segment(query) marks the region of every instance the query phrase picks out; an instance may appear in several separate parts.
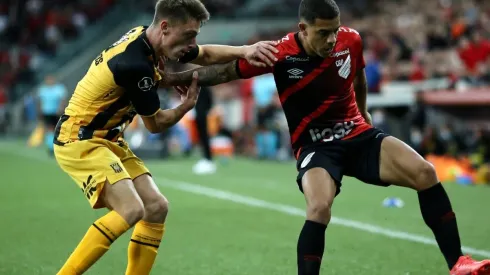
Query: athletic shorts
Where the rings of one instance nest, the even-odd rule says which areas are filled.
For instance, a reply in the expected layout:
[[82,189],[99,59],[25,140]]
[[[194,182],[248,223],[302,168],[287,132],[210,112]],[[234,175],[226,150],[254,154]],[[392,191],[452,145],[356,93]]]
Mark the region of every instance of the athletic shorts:
[[102,202],[98,200],[103,188],[105,182],[112,184],[124,179],[134,179],[139,176],[150,172],[142,161],[130,150],[127,143],[122,138],[115,142],[102,139],[90,139],[88,140],[78,141],[67,143],[62,146],[54,145],[54,153],[59,166],[74,180],[88,200],[92,208],[99,208],[103,207]]
[[316,144],[302,148],[297,163],[297,171],[298,169],[297,183],[302,192],[302,179],[304,175],[309,169],[316,168],[323,168],[328,172],[335,182],[337,186],[337,196],[340,191],[342,179],[344,175],[354,177],[366,183],[381,186],[389,186],[390,184],[384,183],[380,178],[380,153],[382,140],[389,135],[376,128],[372,128],[352,138],[344,140],[334,140],[329,142]]

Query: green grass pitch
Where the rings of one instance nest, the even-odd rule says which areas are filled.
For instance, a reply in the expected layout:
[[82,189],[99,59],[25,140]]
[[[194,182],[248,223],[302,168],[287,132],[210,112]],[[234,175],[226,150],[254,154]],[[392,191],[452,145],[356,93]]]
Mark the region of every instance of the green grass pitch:
[[[235,159],[220,166],[217,175],[197,177],[190,172],[195,159],[177,160],[147,161],[147,163],[162,191],[170,201],[170,211],[166,226],[167,230],[152,274],[193,275],[249,274],[254,275],[296,275],[296,241],[304,221],[300,211],[304,209],[304,200],[295,183],[295,163],[275,163],[241,159]],[[25,148],[25,143],[15,141],[1,141],[0,146],[1,179],[0,188],[1,226],[0,243],[0,274],[15,275],[55,274],[93,221],[104,214],[105,210],[92,211],[82,193],[72,181],[43,150]],[[343,221],[356,222],[358,229],[336,223],[329,226],[326,237],[326,249],[321,274],[391,275],[448,274],[444,261],[436,246],[403,235],[433,238],[420,216],[416,192],[395,187],[385,188],[369,186],[346,177],[341,195],[335,200],[332,214]],[[479,250],[478,260],[490,255],[490,187],[467,187],[447,183],[447,188],[457,215],[463,243],[467,247]],[[110,250],[87,274],[124,274],[128,241],[131,234],[127,233],[114,243]],[[387,196],[398,196],[406,202],[405,208],[382,208],[381,202]],[[395,238],[386,236],[395,231],[402,234]],[[373,232],[368,232],[367,224],[376,226]]]

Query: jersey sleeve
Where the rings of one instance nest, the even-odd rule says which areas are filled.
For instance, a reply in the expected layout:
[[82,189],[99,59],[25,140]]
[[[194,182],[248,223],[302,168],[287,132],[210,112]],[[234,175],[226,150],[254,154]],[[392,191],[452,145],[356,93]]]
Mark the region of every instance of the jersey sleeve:
[[186,63],[190,62],[194,60],[199,56],[200,48],[199,46],[193,48],[189,51],[177,61],[180,63]]
[[160,100],[157,91],[158,87],[158,83],[155,83],[154,78],[154,70],[150,65],[143,62],[140,64],[130,64],[121,62],[117,64],[117,69],[114,76],[117,84],[125,89],[126,94],[134,107],[137,113],[142,116],[151,116],[156,114],[160,109]]
[[236,63],[236,71],[239,77],[243,79],[246,79],[265,74],[273,72],[273,67],[268,66],[266,67],[257,67],[253,65],[250,64],[247,60],[243,59],[239,59]]

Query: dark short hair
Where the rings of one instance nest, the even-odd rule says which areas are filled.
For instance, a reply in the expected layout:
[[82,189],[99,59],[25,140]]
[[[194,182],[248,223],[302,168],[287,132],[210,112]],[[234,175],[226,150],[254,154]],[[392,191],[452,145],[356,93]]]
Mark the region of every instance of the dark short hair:
[[316,19],[323,19],[328,20],[337,18],[340,14],[339,8],[337,4],[334,0],[302,0],[300,4],[299,11],[299,18],[306,21],[308,23],[314,23]]
[[210,19],[210,15],[205,6],[200,0],[158,0],[155,7],[154,24],[164,19],[169,19],[169,21],[187,22],[189,19],[193,19],[203,23]]

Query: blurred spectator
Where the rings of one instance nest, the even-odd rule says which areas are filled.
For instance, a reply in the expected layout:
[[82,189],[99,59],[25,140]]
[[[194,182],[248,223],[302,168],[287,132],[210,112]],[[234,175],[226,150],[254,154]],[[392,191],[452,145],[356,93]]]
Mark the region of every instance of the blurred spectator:
[[39,87],[38,95],[39,105],[39,114],[44,124],[45,130],[45,144],[48,149],[48,151],[52,153],[53,148],[53,144],[54,130],[59,118],[63,112],[66,104],[67,91],[64,85],[57,82],[53,76],[47,76],[44,84]]
[[274,98],[277,92],[274,78],[272,74],[267,74],[254,78],[253,86],[252,88],[254,97],[257,116],[257,132],[255,136],[257,153],[257,156],[262,159],[273,159],[276,157],[278,148],[278,133],[274,131],[273,122],[278,107],[274,104]]

